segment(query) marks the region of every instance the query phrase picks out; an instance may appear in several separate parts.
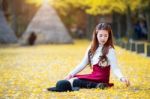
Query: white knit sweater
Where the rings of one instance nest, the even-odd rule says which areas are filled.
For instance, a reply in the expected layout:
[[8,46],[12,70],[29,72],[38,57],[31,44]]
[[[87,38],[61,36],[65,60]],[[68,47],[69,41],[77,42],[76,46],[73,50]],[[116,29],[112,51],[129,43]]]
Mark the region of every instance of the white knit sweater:
[[[123,76],[119,68],[118,67],[117,58],[116,57],[115,50],[112,48],[110,48],[108,53],[107,56],[108,60],[108,64],[110,65],[113,72],[117,77],[120,81],[120,78],[124,77]],[[74,70],[69,73],[69,75],[75,76],[73,75],[75,75],[84,69],[88,64],[88,52],[90,48],[90,46],[89,46],[86,51],[85,55],[80,64],[78,64]],[[92,66],[98,63],[99,59],[99,55],[100,57],[102,53],[101,51],[103,46],[101,45],[100,44],[98,48],[97,48],[95,53],[91,60],[91,64]]]

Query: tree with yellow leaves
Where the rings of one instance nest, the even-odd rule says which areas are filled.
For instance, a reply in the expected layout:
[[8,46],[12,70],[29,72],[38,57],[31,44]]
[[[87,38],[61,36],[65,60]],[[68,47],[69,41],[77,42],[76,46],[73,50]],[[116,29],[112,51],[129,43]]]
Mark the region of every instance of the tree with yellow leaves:
[[[55,0],[55,4],[56,4],[58,8],[62,10],[65,9],[64,11],[68,11],[66,9],[79,8],[85,11],[85,13],[89,14],[93,16],[100,15],[113,14],[115,12],[121,14],[126,14],[126,19],[127,27],[126,36],[129,38],[131,38],[133,30],[131,20],[131,12],[132,12],[136,11],[138,7],[140,4],[140,0],[133,0],[135,1],[131,0],[81,0],[83,1],[79,0]],[[119,19],[118,22],[120,22]],[[119,24],[118,27],[120,27]]]

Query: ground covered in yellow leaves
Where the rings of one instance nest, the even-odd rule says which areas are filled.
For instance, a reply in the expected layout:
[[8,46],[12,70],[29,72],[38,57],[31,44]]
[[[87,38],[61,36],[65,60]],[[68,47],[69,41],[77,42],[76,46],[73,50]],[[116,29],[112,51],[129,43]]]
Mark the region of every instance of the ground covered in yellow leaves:
[[[119,67],[124,75],[128,77],[131,83],[130,87],[126,88],[126,86],[122,83],[111,73],[111,80],[115,85],[114,87],[107,89],[102,90],[100,89],[79,89],[81,91],[56,93],[57,92],[49,92],[44,89],[55,86],[55,83],[59,80],[63,79],[67,74],[69,72],[80,62],[83,56],[86,49],[90,42],[86,40],[76,40],[75,44],[67,45],[68,44],[60,45],[47,45],[25,46],[1,46],[0,49],[0,99],[149,99],[150,97],[150,58],[145,57],[132,52],[127,51],[121,48],[116,46],[116,50],[119,63]],[[86,73],[90,72],[90,68],[88,67],[80,73]]]

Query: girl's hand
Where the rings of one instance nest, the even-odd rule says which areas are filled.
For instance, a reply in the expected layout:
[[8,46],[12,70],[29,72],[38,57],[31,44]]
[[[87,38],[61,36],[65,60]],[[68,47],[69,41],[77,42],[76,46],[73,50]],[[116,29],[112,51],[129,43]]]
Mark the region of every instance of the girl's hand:
[[120,81],[125,83],[127,87],[130,86],[130,83],[128,79],[124,77],[123,77],[119,80],[122,80]]
[[71,75],[67,75],[65,78],[65,80],[69,80],[70,79],[74,77]]

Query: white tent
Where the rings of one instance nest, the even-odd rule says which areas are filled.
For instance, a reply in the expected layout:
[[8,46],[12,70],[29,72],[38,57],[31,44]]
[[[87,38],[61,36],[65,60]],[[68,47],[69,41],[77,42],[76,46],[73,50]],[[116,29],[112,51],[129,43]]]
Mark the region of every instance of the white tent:
[[26,30],[22,36],[21,40],[20,38],[21,44],[26,44],[28,43],[28,39],[31,34],[32,33],[34,32],[36,34],[37,38],[35,41],[35,44],[44,43],[72,43],[73,41],[66,28],[64,25],[56,12],[51,6],[45,4],[41,6],[41,7],[35,15],[29,24]]

